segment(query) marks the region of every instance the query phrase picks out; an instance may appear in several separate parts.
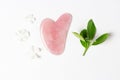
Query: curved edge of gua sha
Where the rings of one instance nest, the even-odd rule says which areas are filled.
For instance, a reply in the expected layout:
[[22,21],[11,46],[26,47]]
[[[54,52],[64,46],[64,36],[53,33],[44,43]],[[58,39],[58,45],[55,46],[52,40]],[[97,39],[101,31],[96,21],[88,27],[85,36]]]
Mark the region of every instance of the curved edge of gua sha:
[[41,28],[40,26],[42,40],[47,49],[53,54],[55,55],[59,55],[63,53],[65,48],[66,40],[69,29],[72,19],[72,15],[68,13],[65,13],[59,17],[56,21],[53,20],[48,18],[44,19],[41,23]]

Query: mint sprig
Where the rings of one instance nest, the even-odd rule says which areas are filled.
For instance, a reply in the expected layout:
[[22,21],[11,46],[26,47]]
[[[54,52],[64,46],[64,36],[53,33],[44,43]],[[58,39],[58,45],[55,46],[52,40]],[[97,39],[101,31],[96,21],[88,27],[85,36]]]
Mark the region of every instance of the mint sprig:
[[105,33],[103,34],[95,40],[94,40],[96,32],[96,28],[94,23],[92,19],[91,18],[88,22],[87,27],[87,29],[83,29],[80,33],[74,32],[73,33],[80,41],[80,42],[85,49],[83,55],[84,57],[86,53],[90,46],[95,45],[101,44],[102,43],[109,37],[109,33]]

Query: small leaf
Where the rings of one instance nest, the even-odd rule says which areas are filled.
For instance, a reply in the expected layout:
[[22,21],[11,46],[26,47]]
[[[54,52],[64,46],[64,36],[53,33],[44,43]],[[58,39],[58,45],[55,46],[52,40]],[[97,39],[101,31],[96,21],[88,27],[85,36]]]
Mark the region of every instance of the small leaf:
[[88,41],[82,41],[80,40],[81,43],[84,48],[88,48],[89,45],[90,47],[90,42]]
[[96,28],[94,23],[92,19],[90,19],[87,26],[88,36],[89,40],[92,40],[94,37],[96,32]]
[[80,34],[85,40],[87,37],[87,30],[85,29],[83,29],[80,33]]
[[83,37],[78,33],[77,32],[73,32],[74,35],[78,38],[83,41],[85,41]]
[[80,40],[81,43],[84,48],[87,48],[87,44],[86,41],[84,41]]
[[109,36],[109,33],[106,33],[97,38],[95,42],[94,41],[92,45],[97,45],[104,42]]

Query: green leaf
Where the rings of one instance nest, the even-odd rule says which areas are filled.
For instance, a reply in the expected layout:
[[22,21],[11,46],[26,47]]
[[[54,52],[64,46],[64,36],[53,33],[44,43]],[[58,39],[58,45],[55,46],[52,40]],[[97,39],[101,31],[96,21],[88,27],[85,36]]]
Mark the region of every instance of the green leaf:
[[106,33],[102,35],[95,40],[95,43],[94,41],[92,45],[97,45],[104,42],[109,36],[109,33]]
[[83,37],[78,33],[77,32],[73,32],[74,35],[82,41],[85,41]]
[[85,29],[83,29],[80,33],[80,34],[85,40],[87,37],[87,30]]
[[86,41],[84,41],[80,40],[81,43],[84,48],[87,48],[87,44]]
[[90,19],[87,26],[88,36],[89,40],[92,40],[94,37],[96,32],[96,28],[94,23],[92,19]]
[[88,48],[89,45],[90,47],[90,42],[88,41],[82,41],[80,40],[81,43],[84,48]]

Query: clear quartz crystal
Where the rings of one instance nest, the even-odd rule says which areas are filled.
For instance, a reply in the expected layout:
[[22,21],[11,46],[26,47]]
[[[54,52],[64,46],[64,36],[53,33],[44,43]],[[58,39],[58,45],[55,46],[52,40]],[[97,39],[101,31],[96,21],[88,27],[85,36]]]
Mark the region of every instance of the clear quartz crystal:
[[33,58],[38,57],[36,58],[41,58],[41,55],[42,51],[41,53],[42,49],[38,47],[32,45],[31,49],[32,48],[33,55],[34,54]]
[[28,21],[28,22],[33,23],[36,21],[36,17],[32,14],[29,15],[24,18]]
[[[17,38],[20,42],[23,42],[23,44],[26,44],[28,47],[27,47],[28,48],[28,52],[27,52],[29,56],[31,56],[32,57],[32,59],[41,58],[41,55],[42,55],[42,49],[40,47],[34,45],[34,43],[33,44],[31,38],[32,38],[32,34],[34,33],[31,31],[31,29],[33,27],[33,28],[36,28],[32,24],[35,23],[36,20],[36,17],[33,14],[28,15],[25,17],[25,24],[26,26],[23,27],[23,28],[16,31],[16,36],[17,36]],[[27,44],[28,43],[30,42],[30,44]],[[29,42],[28,42],[28,39],[29,39]],[[28,25],[27,23],[29,23]],[[30,27],[31,25],[32,27]],[[29,27],[26,27],[29,26]],[[29,38],[30,38],[30,39]]]
[[30,36],[30,32],[29,31],[25,29],[20,29],[22,30],[18,30],[16,33],[17,36],[20,41],[24,41],[28,40],[28,39]]

